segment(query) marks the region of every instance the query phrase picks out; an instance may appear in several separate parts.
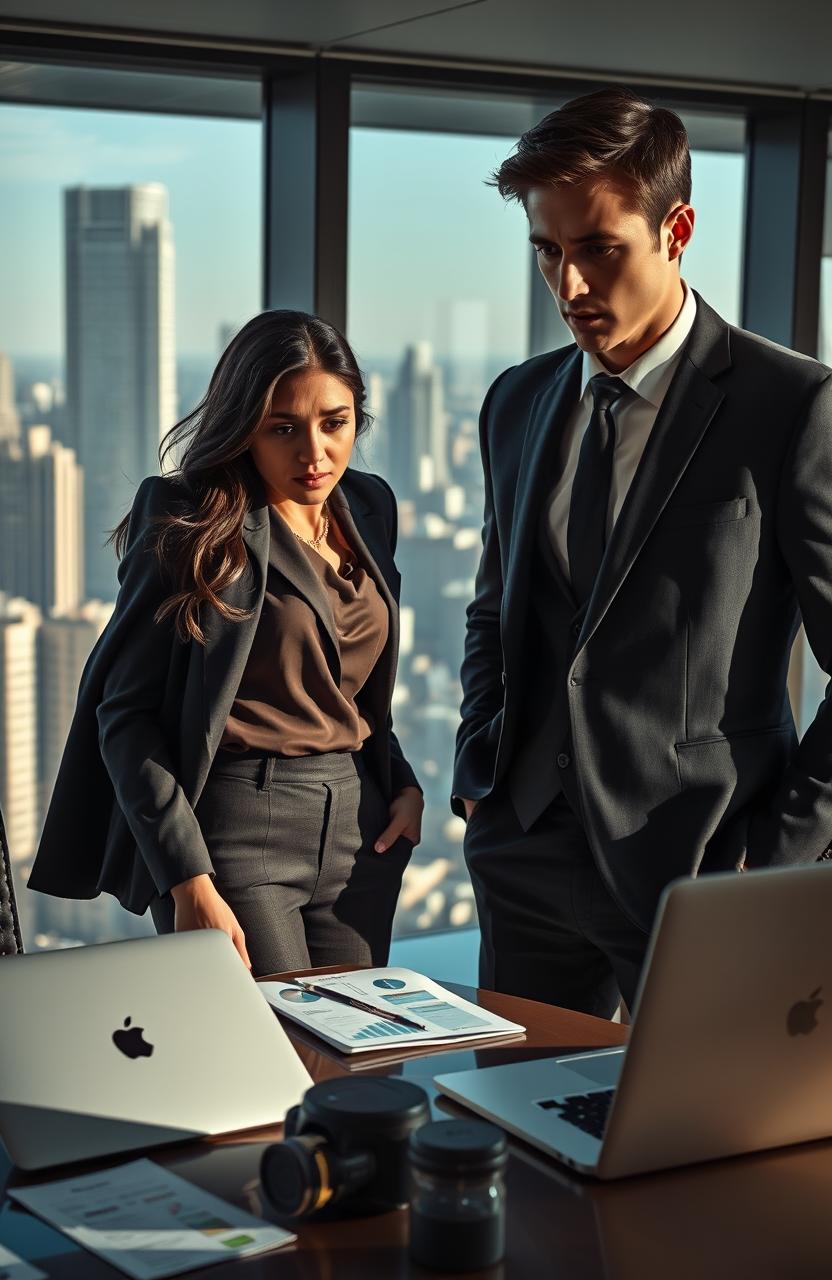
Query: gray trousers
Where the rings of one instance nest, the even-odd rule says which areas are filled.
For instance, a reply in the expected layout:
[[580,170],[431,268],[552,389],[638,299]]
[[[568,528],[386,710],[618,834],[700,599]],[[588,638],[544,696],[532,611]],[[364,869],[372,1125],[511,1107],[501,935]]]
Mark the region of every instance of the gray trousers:
[[[292,759],[249,753],[242,757],[220,752],[195,810],[214,865],[216,888],[234,912],[242,928],[255,975],[329,964],[386,964],[388,956],[393,916],[404,870],[412,853],[412,844],[403,837],[384,854],[375,853],[372,844],[387,824],[390,810],[360,753],[332,753]],[[173,932],[175,907],[169,894],[150,903],[157,933]]]

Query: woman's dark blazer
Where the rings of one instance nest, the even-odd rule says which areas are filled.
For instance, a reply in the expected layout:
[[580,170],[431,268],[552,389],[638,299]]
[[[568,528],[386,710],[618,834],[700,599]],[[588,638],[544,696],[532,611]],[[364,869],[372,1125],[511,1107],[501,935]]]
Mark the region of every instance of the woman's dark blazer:
[[[172,584],[154,550],[157,519],[190,506],[186,488],[172,479],[151,476],[140,485],[131,512],[126,553],[119,567],[120,588],[113,616],[89,658],[80,683],[78,701],[28,887],[68,898],[91,898],[106,890],[129,910],[141,915],[153,898],[189,877],[212,870],[211,859],[194,813],[239,685],[261,612],[269,560],[283,577],[286,592],[302,595],[316,612],[322,644],[335,681],[340,679],[339,644],[325,590],[292,532],[278,521],[276,542],[271,543],[269,509],[258,477],[251,482],[251,502],[242,530],[249,561],[243,575],[221,593],[224,602],[248,612],[243,621],[228,621],[207,605],[201,617],[206,644],[177,640],[172,620],[153,622],[158,606],[171,594]],[[380,477],[348,469],[330,497],[331,508],[352,546],[365,561],[390,612],[389,639],[358,701],[375,730],[364,746],[372,772],[388,800],[405,786],[418,784],[392,730],[390,710],[398,651],[398,606],[400,578],[393,559],[396,542],[396,505],[391,489]]]

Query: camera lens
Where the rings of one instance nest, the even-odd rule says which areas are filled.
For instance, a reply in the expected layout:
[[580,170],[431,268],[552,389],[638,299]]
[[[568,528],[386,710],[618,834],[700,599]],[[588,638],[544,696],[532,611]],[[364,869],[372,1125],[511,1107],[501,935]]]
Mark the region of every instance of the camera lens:
[[285,1119],[285,1141],[267,1147],[261,1160],[261,1184],[265,1195],[280,1217],[301,1218],[320,1212],[326,1215],[341,1199],[349,1203],[338,1207],[338,1214],[382,1212],[408,1202],[407,1142],[411,1133],[430,1118],[427,1094],[416,1085],[383,1077],[337,1079],[321,1083],[308,1090],[300,1106],[292,1108]]
[[321,1209],[331,1200],[333,1192],[326,1140],[322,1135],[309,1134],[270,1145],[263,1154],[261,1165],[261,1181],[276,1212],[281,1216],[300,1217]]

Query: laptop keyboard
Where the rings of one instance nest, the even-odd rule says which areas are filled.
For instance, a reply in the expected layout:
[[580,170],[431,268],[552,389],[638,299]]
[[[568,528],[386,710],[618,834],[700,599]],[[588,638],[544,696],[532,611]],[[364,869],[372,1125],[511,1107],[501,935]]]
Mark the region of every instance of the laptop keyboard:
[[545,1110],[557,1109],[560,1113],[558,1118],[569,1124],[598,1139],[602,1139],[615,1089],[593,1091],[582,1095],[573,1095],[558,1099],[545,1099],[536,1104]]

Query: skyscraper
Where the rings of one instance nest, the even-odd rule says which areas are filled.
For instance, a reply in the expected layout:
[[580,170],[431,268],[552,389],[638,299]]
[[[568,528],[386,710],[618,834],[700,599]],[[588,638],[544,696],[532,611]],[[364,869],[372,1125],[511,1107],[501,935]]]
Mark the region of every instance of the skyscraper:
[[0,442],[9,441],[18,441],[20,437],[20,423],[15,404],[14,377],[12,362],[6,354],[0,352]]
[[28,562],[27,540],[28,526],[26,468],[23,450],[19,439],[0,439],[0,591],[12,597],[26,597]]
[[389,424],[386,409],[386,395],[384,381],[380,373],[371,371],[365,378],[367,395],[364,407],[374,422],[369,431],[358,440],[351,462],[352,466],[372,472],[379,472],[387,476],[390,467]]
[[3,812],[12,860],[25,861],[34,855],[39,828],[38,748],[37,743],[37,636],[41,621],[40,611],[29,602],[0,595],[0,806]]
[[85,564],[88,595],[112,600],[116,590],[116,560],[105,539],[130,506],[137,485],[145,475],[158,471],[159,440],[176,419],[176,393],[173,280],[174,254],[166,188],[154,183],[120,188],[75,188],[65,191],[66,341],[68,444],[75,448],[86,477]]
[[28,547],[29,569],[26,597],[46,612],[53,610],[62,612],[77,607],[84,595],[83,546],[84,479],[82,470],[77,464],[74,451],[53,440],[49,426],[35,425],[27,431],[28,511]]
[[52,440],[49,426],[37,425],[27,429],[25,449],[10,441],[0,442],[0,591],[23,598],[39,606],[44,612],[75,608],[83,596],[83,474],[76,461],[74,451]]
[[449,482],[447,425],[441,369],[434,364],[430,343],[421,341],[406,348],[395,387],[390,396],[387,422],[388,426],[390,459],[389,476],[397,496],[413,496],[444,488]]

